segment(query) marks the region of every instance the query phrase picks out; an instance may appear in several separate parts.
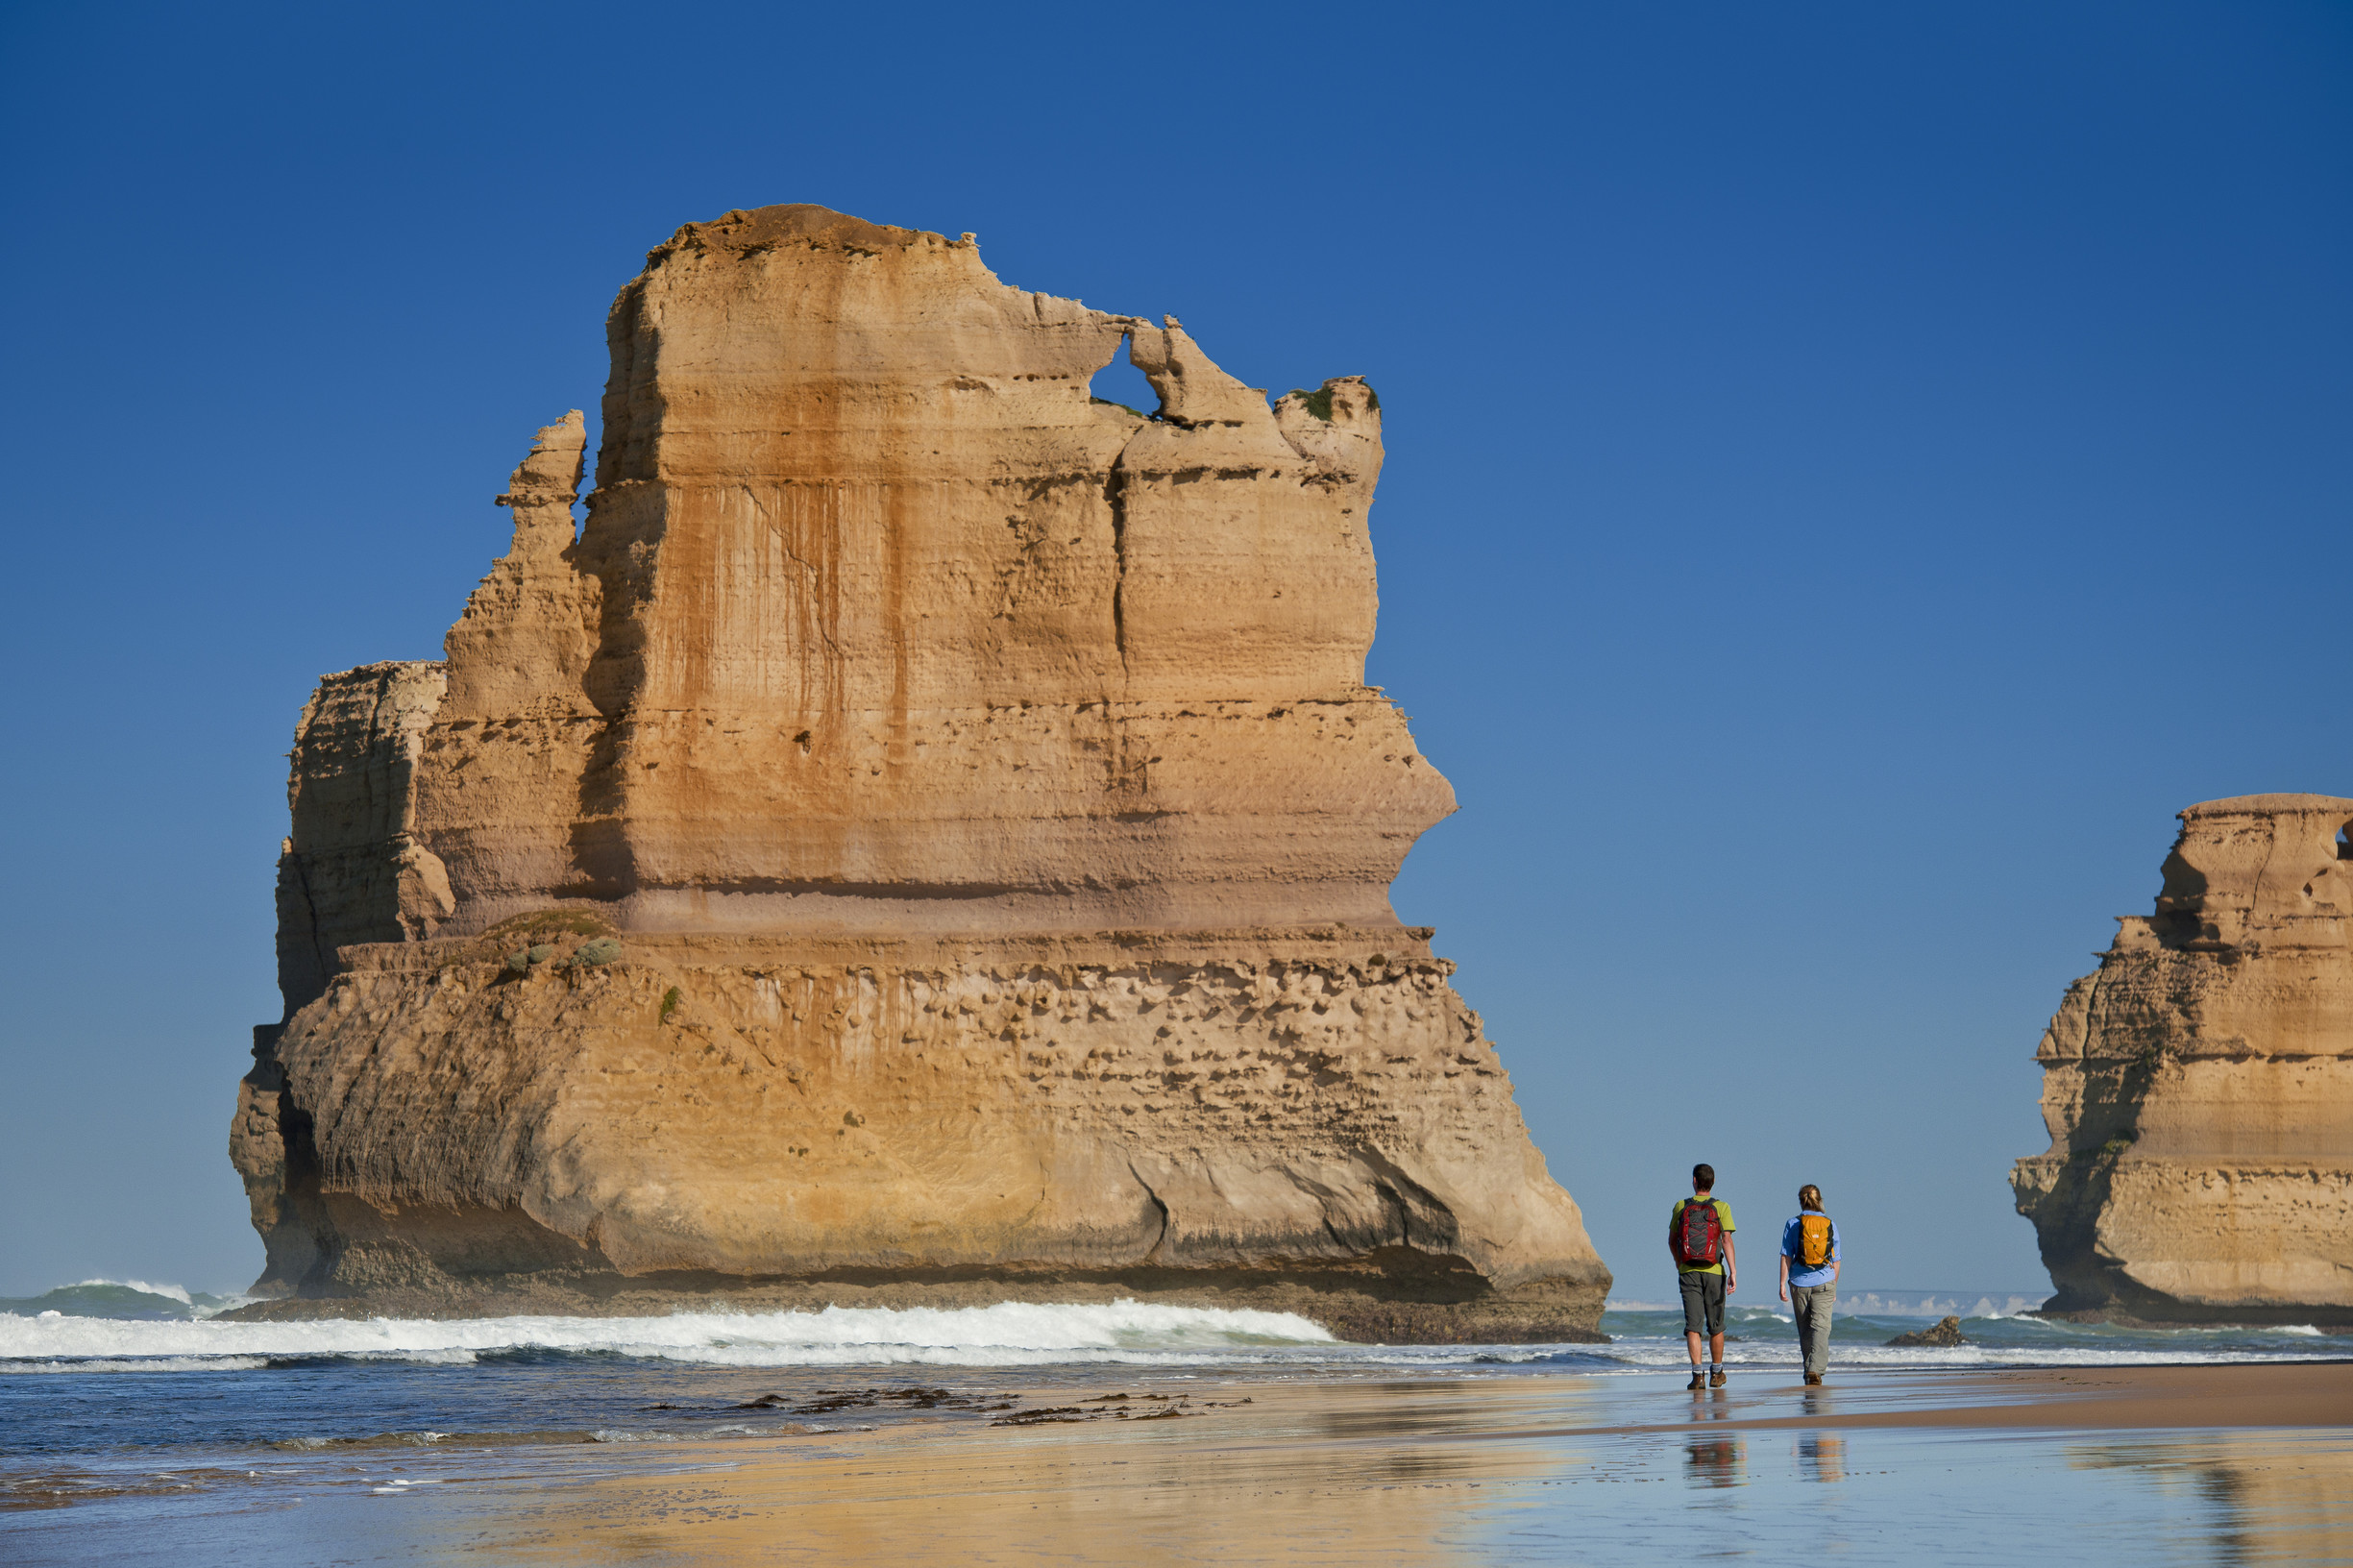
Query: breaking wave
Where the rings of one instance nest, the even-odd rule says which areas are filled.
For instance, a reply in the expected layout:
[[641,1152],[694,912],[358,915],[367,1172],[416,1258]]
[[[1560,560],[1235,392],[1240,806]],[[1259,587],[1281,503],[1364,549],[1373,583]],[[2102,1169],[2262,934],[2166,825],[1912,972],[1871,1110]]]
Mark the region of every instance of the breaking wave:
[[134,1359],[103,1358],[65,1360],[0,1360],[0,1375],[54,1373],[144,1373],[184,1371],[257,1370],[270,1364],[267,1358],[228,1356],[158,1356]]
[[1336,1345],[1330,1335],[1310,1320],[1289,1313],[1176,1307],[1122,1301],[1084,1305],[1007,1303],[973,1309],[844,1309],[749,1313],[680,1312],[666,1316],[612,1318],[527,1316],[451,1320],[376,1319],[288,1322],[162,1322],[0,1314],[0,1369],[13,1372],[235,1369],[300,1360],[381,1360],[466,1365],[485,1358],[527,1354],[603,1355],[744,1367],[886,1365],[1017,1366],[1085,1362],[1147,1364]]
[[[1093,1365],[1183,1368],[1527,1369],[1598,1374],[1673,1371],[1686,1364],[1679,1310],[1622,1299],[1604,1317],[1608,1345],[1373,1345],[1342,1343],[1307,1318],[1286,1313],[1123,1302],[1087,1304],[1006,1303],[968,1309],[841,1308],[763,1312],[690,1311],[637,1317],[515,1316],[451,1320],[391,1319],[250,1322],[81,1316],[0,1311],[0,1374],[243,1372],[295,1366],[536,1364],[619,1359],[713,1368],[1042,1368]],[[2041,1365],[2114,1365],[2327,1359],[2337,1343],[2314,1328],[2121,1328],[2017,1316],[2014,1298],[1939,1294],[1908,1299],[1860,1296],[1875,1311],[1840,1303],[1831,1354],[1836,1364],[1921,1369]],[[1796,1364],[1797,1352],[1787,1307],[1744,1304],[1728,1312],[1727,1363],[1756,1369]],[[1925,1311],[1960,1306],[1963,1345],[1891,1348],[1889,1337],[1931,1321]]]
[[[2016,1295],[1858,1292],[1838,1299],[1830,1348],[1832,1365],[1914,1370],[1965,1370],[2032,1366],[2122,1366],[2331,1360],[2334,1339],[2316,1326],[2193,1325],[2114,1325],[2025,1316]],[[1677,1371],[1687,1365],[1680,1306],[1613,1300],[1602,1325],[1613,1337],[1609,1355],[1629,1366]],[[1783,1303],[1728,1305],[1725,1315],[1727,1366],[1773,1369],[1794,1367],[1800,1360],[1790,1308]],[[1957,1317],[1962,1344],[1896,1347],[1889,1339],[1928,1326],[1942,1316]]]

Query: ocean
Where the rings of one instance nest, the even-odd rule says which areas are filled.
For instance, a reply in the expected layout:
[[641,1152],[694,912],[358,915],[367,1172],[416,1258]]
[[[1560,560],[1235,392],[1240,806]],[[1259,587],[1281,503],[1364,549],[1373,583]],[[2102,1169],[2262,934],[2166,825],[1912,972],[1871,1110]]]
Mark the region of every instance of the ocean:
[[[917,1412],[887,1401],[825,1421],[743,1413],[735,1406],[772,1393],[800,1406],[859,1376],[885,1387],[940,1382],[996,1396],[1092,1383],[1121,1369],[1169,1379],[1349,1379],[1626,1376],[1686,1366],[1679,1309],[1622,1300],[1604,1314],[1608,1345],[1386,1346],[1341,1343],[1296,1315],[1130,1304],[1053,1306],[1012,1303],[956,1311],[827,1310],[816,1312],[249,1323],[0,1314],[0,1497],[20,1489],[9,1469],[27,1457],[207,1455],[397,1441],[426,1446],[450,1440],[649,1441],[892,1422]],[[1833,1357],[1838,1367],[1916,1371],[2188,1364],[2343,1359],[2353,1342],[2310,1328],[2148,1330],[2048,1321],[2026,1315],[2038,1301],[2016,1293],[1874,1291],[1834,1318]],[[1727,1365],[1734,1374],[1792,1371],[1799,1360],[1786,1308],[1753,1304],[1728,1310]],[[1953,1348],[1887,1348],[1885,1340],[1958,1314],[1967,1343]]]
[[[1355,1453],[1336,1410],[1357,1410],[1364,1442],[1421,1441],[1452,1421],[1469,1433],[1487,1408],[1631,1433],[1682,1380],[1680,1315],[1661,1302],[1613,1301],[1603,1345],[1426,1346],[1340,1344],[1299,1316],[1129,1304],[594,1318],[220,1322],[190,1297],[184,1319],[0,1312],[0,1547],[12,1561],[174,1560],[244,1560],[244,1546],[284,1529],[311,1540],[320,1507],[439,1493],[428,1540],[404,1526],[388,1546],[338,1537],[325,1561],[472,1560],[465,1540],[505,1539],[496,1556],[530,1556],[473,1512],[489,1507],[505,1528],[516,1498],[569,1497],[591,1513],[653,1477],[772,1474],[777,1463],[816,1467],[787,1491],[812,1507],[821,1471],[854,1495],[861,1455],[886,1451],[913,1476],[944,1476],[944,1455],[1063,1452],[1040,1444],[1115,1427],[1145,1462],[1168,1458],[1165,1416],[1214,1416],[1235,1444],[1266,1443],[1278,1412],[1322,1455]],[[1832,1384],[1860,1399],[1935,1385],[1927,1374],[1996,1371],[2342,1360],[2348,1341],[2307,1329],[2120,1329],[2028,1317],[2034,1297],[1995,1292],[1856,1291],[1834,1323]],[[1697,1486],[1777,1484],[1748,1435],[1716,1433],[1704,1445],[1639,1440],[1585,1481],[1651,1479]],[[1728,1364],[1736,1392],[1794,1384],[1798,1357],[1785,1309],[1758,1302],[1729,1310]],[[1837,1480],[1880,1473],[1864,1457],[1917,1452],[1918,1438],[1862,1433],[1831,1440]],[[1886,1339],[1956,1314],[1967,1342],[1952,1348],[1887,1348]],[[1481,1480],[1461,1453],[1427,1471],[1460,1488],[1508,1487],[1522,1458]],[[1991,1498],[2015,1485],[1981,1437],[1971,1461]],[[1821,1439],[1789,1448],[1788,1480],[1824,1479]],[[1374,1417],[1409,1405],[1431,1413],[1413,1432]],[[701,1549],[614,1560],[735,1560]],[[2140,1519],[2150,1531],[2186,1529],[2170,1505]],[[82,1286],[84,1309],[112,1298]]]

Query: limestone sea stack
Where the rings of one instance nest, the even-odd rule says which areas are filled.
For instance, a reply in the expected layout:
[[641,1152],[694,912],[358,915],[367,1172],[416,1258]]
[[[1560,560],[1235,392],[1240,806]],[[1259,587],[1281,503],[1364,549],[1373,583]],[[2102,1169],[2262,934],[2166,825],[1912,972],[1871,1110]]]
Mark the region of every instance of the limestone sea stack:
[[2017,1163],[2013,1178],[2020,1212],[2033,1220],[2056,1290],[2046,1311],[2162,1321],[2353,1325],[2353,848],[2345,838],[2353,798],[2268,794],[2206,802],[2185,810],[2152,917],[2126,917],[2096,973],[2074,982],[2040,1044],[2049,1151]]
[[[1353,1339],[1441,1341],[1589,1339],[1610,1277],[1527,1134],[1498,1056],[1420,929],[1400,925],[1386,893],[1407,850],[1455,801],[1392,704],[1362,679],[1378,601],[1366,519],[1383,456],[1380,402],[1359,377],[1269,401],[1213,365],[1177,322],[1115,315],[998,282],[973,243],[788,205],[686,226],[618,296],[594,485],[575,537],[585,429],[576,411],[544,429],[504,494],[515,534],[432,663],[375,663],[325,678],[298,723],[278,893],[283,1022],[259,1029],[231,1143],[268,1250],[260,1311],[650,1311],[693,1300],[745,1307],[1138,1300],[1296,1311]],[[1090,397],[1090,378],[1124,348],[1160,399],[1150,415]]]

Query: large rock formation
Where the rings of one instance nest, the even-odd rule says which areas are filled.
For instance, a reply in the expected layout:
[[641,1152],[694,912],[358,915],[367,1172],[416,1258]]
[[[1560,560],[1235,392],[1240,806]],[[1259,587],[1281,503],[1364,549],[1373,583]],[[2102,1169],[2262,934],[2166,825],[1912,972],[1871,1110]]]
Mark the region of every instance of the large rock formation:
[[2153,917],[2126,917],[2096,972],[2074,983],[2040,1044],[2050,1151],[2017,1163],[2013,1178],[2020,1212],[2032,1219],[2057,1291],[2047,1310],[2158,1320],[2353,1324],[2353,847],[2345,840],[2353,798],[2276,794],[2213,801],[2185,810]]
[[[270,1258],[257,1290],[373,1310],[647,1309],[695,1290],[748,1304],[1139,1297],[1298,1310],[1360,1338],[1507,1339],[1590,1336],[1609,1277],[1527,1136],[1492,1045],[1385,892],[1406,851],[1454,798],[1363,670],[1377,605],[1366,516],[1382,457],[1379,400],[1355,377],[1269,403],[1212,364],[1172,317],[1156,325],[1000,284],[971,242],[782,206],[683,228],[617,299],[596,484],[576,540],[581,416],[546,428],[509,487],[515,545],[475,593],[437,664],[375,664],[326,678],[299,724],[280,889],[285,1023],[262,1030],[232,1140]],[[1124,346],[1162,400],[1151,417],[1090,397],[1089,379]]]

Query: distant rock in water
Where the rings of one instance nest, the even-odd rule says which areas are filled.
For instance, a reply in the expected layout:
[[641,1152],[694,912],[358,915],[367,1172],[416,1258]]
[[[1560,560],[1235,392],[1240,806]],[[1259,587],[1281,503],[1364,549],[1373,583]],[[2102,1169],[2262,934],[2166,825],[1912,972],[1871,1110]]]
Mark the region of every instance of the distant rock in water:
[[2211,801],[2185,810],[2152,917],[2126,917],[2096,972],[2072,984],[2039,1047],[2050,1150],[2014,1166],[2018,1210],[2032,1219],[2056,1289],[2046,1312],[2148,1322],[2353,1325],[2353,797],[2271,794]]
[[1929,1329],[1903,1333],[1885,1342],[1890,1347],[1952,1347],[1968,1343],[1960,1330],[1960,1319],[1954,1315],[1947,1315]]
[[[278,898],[282,1023],[259,1028],[232,1139],[268,1254],[262,1311],[653,1311],[691,1298],[745,1307],[1140,1300],[1297,1311],[1348,1337],[1399,1341],[1591,1339],[1610,1277],[1526,1132],[1501,1062],[1421,930],[1400,925],[1386,893],[1405,853],[1455,802],[1393,704],[1362,679],[1378,601],[1367,517],[1383,458],[1380,400],[1355,376],[1269,401],[1215,366],[1183,329],[1005,285],[959,240],[793,205],[681,228],[616,300],[594,486],[575,536],[587,434],[578,411],[544,429],[503,495],[515,534],[447,637],[445,661],[371,663],[324,679],[298,723]],[[1161,399],[1150,416],[1090,396],[1090,378],[1123,349]]]
[[86,1317],[138,1321],[186,1321],[213,1315],[232,1305],[233,1300],[192,1291],[184,1298],[115,1282],[92,1281],[56,1288],[36,1297],[0,1298],[0,1311],[29,1318],[52,1311],[65,1317]]

